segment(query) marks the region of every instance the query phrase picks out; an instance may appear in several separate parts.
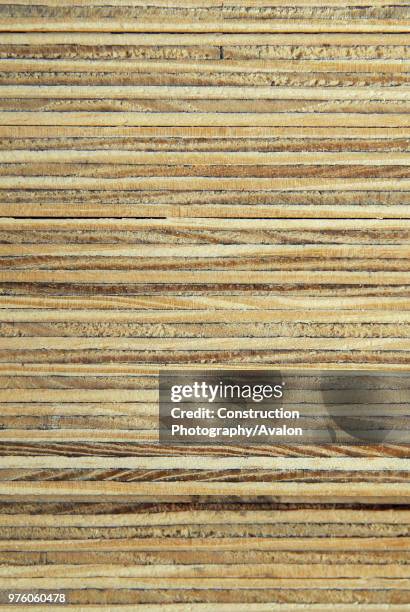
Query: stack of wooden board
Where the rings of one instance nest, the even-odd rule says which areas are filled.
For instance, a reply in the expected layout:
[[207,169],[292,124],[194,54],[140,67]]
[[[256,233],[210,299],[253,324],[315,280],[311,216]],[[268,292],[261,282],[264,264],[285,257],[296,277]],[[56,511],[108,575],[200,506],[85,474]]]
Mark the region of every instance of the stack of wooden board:
[[329,446],[253,446],[165,447],[158,444],[157,375],[161,368],[361,368],[399,372],[408,369],[410,358],[410,118],[410,5],[407,1],[359,0],[346,5],[332,0],[230,0],[154,0],[0,1],[0,549],[0,610],[4,590],[66,589],[73,607],[89,604],[89,610],[145,604],[172,610],[283,610],[373,610],[410,609],[409,476],[410,445]]

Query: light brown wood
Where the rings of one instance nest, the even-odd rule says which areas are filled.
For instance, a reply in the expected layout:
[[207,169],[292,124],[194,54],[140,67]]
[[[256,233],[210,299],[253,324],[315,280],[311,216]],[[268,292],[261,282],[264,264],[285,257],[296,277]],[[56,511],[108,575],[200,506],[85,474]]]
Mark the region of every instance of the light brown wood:
[[[321,393],[301,376],[311,368],[391,371],[383,386],[355,408],[361,416],[389,414],[406,432],[408,416],[407,382],[410,348],[409,4],[407,0],[337,1],[231,0],[91,0],[0,1],[0,592],[0,610],[6,610],[2,591],[67,590],[69,610],[256,611],[409,611],[410,445],[391,443],[364,445],[161,445],[158,441],[158,373],[165,369],[301,369],[300,381],[288,396],[289,406],[310,408],[305,427],[312,427],[321,403]],[[335,411],[343,415],[350,396]]]

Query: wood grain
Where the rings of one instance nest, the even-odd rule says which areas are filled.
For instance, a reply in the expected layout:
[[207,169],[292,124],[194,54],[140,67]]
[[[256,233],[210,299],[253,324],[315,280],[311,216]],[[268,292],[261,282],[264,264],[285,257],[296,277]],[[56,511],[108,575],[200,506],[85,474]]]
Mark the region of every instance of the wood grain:
[[[291,445],[163,446],[158,443],[158,374],[163,368],[304,369],[321,368],[390,371],[374,402],[357,402],[358,416],[389,414],[404,431],[408,428],[406,377],[410,361],[410,152],[410,6],[407,0],[358,0],[353,3],[269,0],[90,0],[0,1],[0,591],[66,590],[71,610],[254,611],[410,611],[410,445],[396,444],[305,446]],[[320,394],[300,375],[287,401],[293,406],[309,405],[308,427],[320,404]]]

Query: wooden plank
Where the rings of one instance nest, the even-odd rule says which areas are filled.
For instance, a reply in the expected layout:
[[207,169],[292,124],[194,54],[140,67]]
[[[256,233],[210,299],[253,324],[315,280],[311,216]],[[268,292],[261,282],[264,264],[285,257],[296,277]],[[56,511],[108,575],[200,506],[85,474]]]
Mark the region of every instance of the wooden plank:
[[[136,59],[115,63],[111,60],[85,60],[77,59],[73,60],[5,59],[0,59],[0,72],[90,72],[120,73],[129,71],[148,72],[167,72],[171,69],[183,72],[236,72],[240,73],[259,72],[303,72],[310,71],[314,72],[379,73],[408,73],[410,68],[408,60],[377,60],[359,61],[352,64],[347,61],[327,60],[265,60],[249,59],[245,61],[238,61],[232,60],[227,63],[219,60],[219,49],[215,46],[214,61],[191,60],[187,61],[174,60],[171,67],[169,62],[152,60],[147,61]],[[6,93],[14,89],[16,99],[28,97],[26,92],[33,91],[33,98],[40,97],[48,87],[39,88],[27,86],[3,86],[6,91],[3,97],[12,97]],[[260,88],[247,88],[249,98],[254,99],[255,94],[260,94]],[[121,87],[111,88],[111,94],[106,98],[120,97],[116,94],[125,89]],[[317,89],[313,88],[309,95],[309,99],[316,99]],[[226,88],[214,88],[220,90],[221,98],[226,97]],[[95,88],[90,88],[94,96],[98,95],[99,89]],[[338,92],[342,96],[349,95],[349,90]],[[209,88],[205,88],[203,98],[207,99]],[[159,97],[164,97],[164,89],[170,89],[164,86]],[[267,99],[276,93],[270,90]],[[173,88],[175,95],[179,93],[177,88]],[[385,99],[382,90],[378,95]],[[390,96],[393,92],[384,90]],[[87,88],[81,87],[81,93]],[[293,100],[293,95],[289,94],[289,98]],[[13,55],[13,49],[8,54]],[[297,95],[302,93],[296,90]],[[402,100],[407,100],[403,95]],[[132,91],[132,97],[136,97]],[[378,94],[374,92],[372,97]]]
[[51,189],[62,190],[71,189],[94,190],[98,189],[107,190],[165,190],[178,191],[182,189],[189,191],[194,191],[200,188],[204,190],[236,190],[240,188],[249,190],[260,191],[270,190],[275,191],[305,191],[328,190],[365,191],[372,189],[376,192],[389,190],[402,192],[410,190],[410,179],[396,179],[380,178],[359,179],[355,178],[330,180],[329,179],[291,178],[232,178],[174,177],[166,178],[154,176],[122,179],[114,178],[106,178],[35,176],[7,176],[0,176],[0,189],[6,189],[10,190],[22,188],[31,189]]
[[[81,310],[77,310],[68,304],[66,310],[47,308],[30,309],[25,308],[24,297],[20,308],[11,298],[8,306],[5,302],[0,310],[0,322],[6,322],[15,323],[18,330],[22,328],[17,323],[49,323],[62,322],[67,323],[67,328],[70,322],[97,323],[136,323],[141,326],[145,324],[160,323],[164,324],[173,323],[180,325],[194,323],[204,326],[208,323],[226,323],[228,310],[231,324],[245,324],[250,322],[278,324],[290,321],[308,323],[314,327],[313,323],[334,323],[334,315],[331,309],[319,309],[308,308],[304,310],[293,309],[283,310],[274,308],[263,310],[263,301],[260,309],[245,309],[246,302],[241,309],[239,302],[227,302],[224,309],[221,302],[221,308],[214,310],[203,310],[192,309],[188,311],[182,310],[150,310],[125,309],[112,312],[109,308],[99,310],[94,308],[92,302],[87,306],[86,302]],[[338,310],[338,323],[356,323],[361,329],[365,329],[365,323],[380,323],[379,329],[386,325],[398,323],[398,314],[394,311],[390,312],[382,309],[376,309],[370,301],[367,305],[369,309],[358,313],[354,309]],[[410,312],[403,310],[400,314],[400,322],[404,325],[410,323]]]
[[289,153],[280,152],[276,153],[227,153],[223,154],[210,152],[197,153],[193,152],[187,153],[176,152],[168,153],[160,153],[125,151],[72,151],[68,150],[48,151],[0,151],[0,163],[5,164],[34,163],[73,163],[124,164],[185,165],[193,166],[198,165],[283,165],[362,165],[369,166],[410,165],[410,153],[389,153],[385,154],[373,153],[310,153],[305,152]]
[[[266,6],[266,0],[231,0],[227,1],[221,0],[180,0],[177,4],[182,7],[195,7],[206,6],[227,7],[232,6],[239,7],[244,6],[248,7],[255,6]],[[76,6],[106,6],[146,6],[145,0],[76,0]],[[317,6],[317,0],[295,0],[295,6]],[[176,6],[175,0],[156,0],[155,5],[159,7]],[[288,6],[284,0],[269,0],[269,6]],[[31,0],[13,0],[13,5],[17,5],[32,6]],[[42,5],[49,6],[59,6],[59,0],[43,0]],[[373,0],[371,5],[378,6],[389,5],[389,0]],[[339,6],[338,0],[326,0],[321,6]],[[368,0],[355,0],[354,6],[368,6]],[[407,0],[395,0],[394,5],[407,5]],[[0,0],[0,5],[10,5],[9,0]]]
[[322,257],[342,259],[407,259],[410,255],[410,246],[403,245],[399,246],[389,245],[361,246],[359,255],[355,246],[345,245],[296,245],[292,246],[284,245],[216,245],[210,254],[208,245],[137,245],[130,244],[124,245],[100,244],[96,245],[80,244],[55,246],[51,244],[41,245],[30,244],[20,245],[8,245],[0,244],[0,256],[4,257],[51,256],[68,257],[72,258],[97,256],[110,258],[114,257],[155,258],[159,259],[166,258],[204,258],[210,260],[233,256],[240,258],[269,256],[318,258]]
[[104,21],[56,20],[38,20],[25,19],[20,20],[3,18],[0,21],[0,29],[7,32],[23,32],[29,30],[35,32],[65,32],[73,30],[80,32],[132,32],[141,33],[154,31],[159,32],[191,32],[206,33],[210,32],[227,33],[288,33],[300,32],[307,33],[339,33],[343,32],[354,33],[408,33],[410,26],[410,21],[402,19],[392,20],[385,19],[381,20],[353,20],[349,21],[312,19],[301,23],[292,19],[282,19],[275,21],[256,20],[248,22],[238,19],[230,19],[215,21],[206,21],[202,23],[193,19],[189,21],[153,21],[149,20],[133,21],[108,20]]
[[[257,33],[235,34],[227,33],[221,34],[217,32],[207,33],[178,33],[153,31],[148,34],[131,32],[124,30],[114,34],[101,31],[92,34],[77,30],[67,33],[57,31],[37,33],[28,28],[24,34],[5,31],[2,35],[2,44],[25,44],[29,45],[40,44],[77,44],[97,46],[126,44],[155,46],[172,45],[184,46],[189,45],[218,45],[225,44],[238,46],[249,45],[263,45],[267,43],[271,46],[295,44],[302,45],[319,45],[331,42],[332,46],[376,45],[380,45],[380,35],[363,32],[351,34],[346,30],[340,32],[312,33],[277,33],[273,39],[269,34]],[[390,33],[386,31],[383,36],[384,46],[407,45],[408,37],[406,33]]]
[[96,112],[39,112],[9,111],[0,113],[0,122],[5,125],[63,125],[98,126],[102,125],[119,126],[151,126],[212,127],[234,126],[291,127],[296,125],[302,127],[368,127],[383,128],[396,127],[405,128],[410,126],[410,122],[407,113],[376,114],[364,113],[341,114],[331,113],[230,113],[155,113],[133,112],[100,113]]
[[[70,541],[62,540],[41,540],[26,542],[19,540],[0,541],[0,550],[11,551],[23,551],[27,550],[36,551],[118,551],[151,551],[192,549],[192,538],[172,538],[158,540],[146,538],[142,539],[135,538],[126,541],[116,540],[97,541],[93,542],[85,540]],[[408,538],[336,538],[332,539],[314,538],[253,538],[253,550],[280,550],[291,551],[303,549],[313,551],[383,551],[408,550],[409,544]],[[248,544],[245,538],[228,538],[208,540],[202,540],[195,538],[194,543],[198,550],[243,550]]]
[[101,126],[96,127],[82,126],[52,126],[44,127],[40,125],[21,126],[17,125],[0,125],[0,136],[16,138],[28,138],[47,137],[51,138],[72,136],[76,138],[83,137],[99,137],[113,138],[129,136],[173,138],[208,138],[212,139],[231,138],[240,139],[244,138],[277,137],[300,138],[346,138],[350,139],[361,138],[371,139],[382,138],[409,138],[410,132],[405,126],[397,127],[346,127],[341,126],[337,127],[328,126],[324,128],[316,126],[308,127],[300,126],[296,128],[292,125],[283,127],[279,126],[273,128],[269,126],[240,127],[224,126],[200,127],[190,126],[186,127],[164,126],[159,127],[139,126]]
[[[353,284],[406,285],[408,277],[407,272],[332,272],[310,271],[306,273],[297,271],[273,272],[259,271],[254,283],[288,283],[325,284],[336,283],[343,285]],[[9,270],[0,272],[0,282],[37,282],[60,283],[68,282],[77,283],[106,283],[106,275],[104,271],[94,270],[89,271],[39,270],[34,271]],[[110,274],[111,282],[118,283],[143,283],[164,284],[175,283],[180,286],[189,283],[206,284],[215,283],[215,272],[189,271],[156,272],[154,276],[151,272],[123,271],[113,270]],[[249,273],[245,271],[232,272],[220,271],[217,276],[217,284],[224,283],[249,284]]]
[[[204,470],[255,469],[273,470],[278,469],[289,470],[293,469],[339,471],[370,471],[389,470],[401,472],[409,470],[410,460],[401,458],[363,458],[359,463],[356,458],[342,457],[313,458],[269,457],[236,457],[232,458],[220,457],[198,457],[195,461],[195,468]],[[310,521],[314,523],[340,522],[363,523],[370,521],[393,524],[410,523],[409,510],[376,511],[358,510],[318,511],[307,517],[303,510],[280,512],[245,513],[239,514],[232,512],[213,514],[205,511],[197,519],[205,524],[243,523],[296,523]],[[2,458],[2,469],[22,468],[29,469],[48,469],[135,468],[147,470],[154,469],[192,469],[192,461],[190,457],[126,457],[122,458],[82,457],[73,458],[54,456],[34,457],[12,456]],[[182,511],[174,514],[168,513],[160,515],[135,514],[117,517],[113,515],[92,517],[93,525],[107,526],[124,525],[165,524],[190,524],[192,517],[191,513]],[[0,526],[54,525],[52,516],[36,516],[0,515]],[[66,515],[59,517],[62,525],[87,525],[90,518],[86,516]]]
[[[75,344],[75,350],[92,348],[102,350],[177,350],[183,348],[188,351],[203,350],[218,350],[244,349],[275,350],[286,349],[290,342],[285,338],[220,338],[216,337],[199,339],[179,338],[77,338]],[[292,340],[293,348],[320,349],[333,350],[337,347],[347,350],[363,349],[408,351],[410,346],[410,338],[382,338],[362,339],[348,338],[342,340],[338,338],[296,338]],[[65,338],[36,337],[28,338],[8,338],[0,337],[0,351],[9,350],[40,350],[67,349],[67,342]]]
[[39,97],[63,99],[68,98],[83,98],[90,99],[103,97],[109,99],[125,99],[129,98],[144,99],[178,98],[189,99],[270,99],[305,99],[324,100],[335,99],[364,100],[373,99],[409,101],[409,88],[401,87],[397,89],[387,88],[375,88],[370,91],[366,88],[297,88],[239,87],[169,87],[165,86],[129,87],[107,87],[101,86],[95,87],[45,86],[41,87],[29,86],[2,86],[2,97],[15,99],[35,98]]

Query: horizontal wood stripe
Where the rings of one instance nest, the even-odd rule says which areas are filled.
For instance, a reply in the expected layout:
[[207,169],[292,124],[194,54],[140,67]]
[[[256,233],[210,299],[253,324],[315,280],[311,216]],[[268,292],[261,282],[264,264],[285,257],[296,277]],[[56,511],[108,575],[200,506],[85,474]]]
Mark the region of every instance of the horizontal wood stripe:
[[[85,578],[117,577],[122,578],[156,578],[160,579],[169,578],[182,578],[193,579],[202,577],[207,578],[217,578],[221,570],[226,578],[254,578],[264,574],[266,579],[280,578],[296,580],[300,576],[313,579],[327,578],[336,579],[355,578],[354,570],[351,566],[345,565],[332,567],[320,565],[318,567],[312,566],[284,567],[280,570],[275,566],[255,566],[250,568],[241,566],[221,566],[217,568],[205,565],[184,567],[171,565],[159,567],[133,566],[127,568],[109,567],[103,565],[74,567],[69,565],[56,566],[46,569],[33,567],[29,569],[13,566],[9,568],[0,568],[0,576],[12,576],[18,578],[48,578],[55,579],[72,578],[76,579]],[[368,578],[401,579],[408,578],[410,570],[405,567],[389,566],[381,567],[369,565],[361,567],[361,576]]]
[[[311,45],[318,45],[332,43],[332,46],[342,46],[347,45],[354,46],[358,44],[369,45],[380,45],[380,34],[362,33],[351,34],[346,30],[339,33],[328,32],[324,33],[278,33],[273,40],[269,34],[258,33],[234,34],[221,34],[217,32],[207,33],[192,33],[152,32],[148,34],[127,32],[124,27],[122,32],[113,34],[102,31],[94,33],[85,33],[77,30],[67,33],[57,31],[38,33],[28,28],[24,34],[5,31],[2,35],[2,44],[25,44],[29,45],[40,44],[86,44],[100,46],[105,45],[136,44],[152,46],[170,45],[174,44],[178,46],[191,45],[215,45],[219,46],[225,44],[236,46],[266,44],[273,46],[290,44]],[[385,46],[406,45],[408,38],[406,33],[395,34],[384,31],[383,40]]]
[[[304,609],[291,604],[271,603],[259,603],[257,604],[246,604],[250,611],[257,610],[257,611],[280,610],[283,612],[297,612]],[[410,610],[410,604],[379,604],[376,609],[373,604],[361,606],[363,612],[381,612],[389,610],[387,609],[396,610]],[[213,604],[203,603],[189,604],[193,612],[208,612],[212,610]],[[186,604],[161,604],[165,612],[181,612]],[[135,610],[135,605],[111,605],[110,608],[113,612],[122,612],[122,610],[130,611]],[[217,605],[222,612],[235,612],[235,605],[237,610],[238,604],[221,603]],[[349,607],[342,604],[335,604],[335,610],[342,612],[349,612]],[[326,609],[322,604],[312,604],[310,609],[322,612]],[[155,611],[156,604],[152,605],[148,604],[143,604],[148,612]],[[100,606],[88,605],[90,612],[99,612]],[[74,606],[66,605],[67,610],[76,610],[79,606]],[[9,609],[5,606],[0,606],[0,611],[5,612]],[[57,608],[50,605],[48,607],[52,612],[56,612]]]
[[373,127],[378,128],[401,127],[405,128],[410,126],[410,121],[407,114],[403,113],[379,114],[357,113],[345,114],[317,113],[313,114],[305,113],[199,113],[150,113],[128,112],[107,113],[87,112],[50,112],[44,113],[38,112],[0,112],[0,123],[7,125],[64,125],[98,126],[102,125],[123,126],[150,126],[213,127],[234,126],[291,127],[297,125],[303,127]]
[[[229,538],[206,540],[193,539],[188,538],[174,539],[169,538],[158,540],[145,538],[125,541],[119,540],[111,540],[92,542],[78,540],[72,541],[58,540],[54,541],[40,540],[30,542],[32,551],[86,551],[97,550],[102,551],[131,550],[154,551],[167,550],[190,549],[194,541],[198,550],[242,550],[248,543],[241,538]],[[409,544],[408,538],[395,539],[391,538],[343,538],[323,540],[323,538],[305,538],[299,541],[295,538],[254,538],[254,550],[286,550],[291,551],[300,550],[303,543],[303,550],[322,551],[345,551],[408,550]],[[18,540],[2,540],[0,544],[0,550],[11,551],[19,551],[30,550],[26,542]]]
[[[410,496],[410,490],[407,484],[377,483],[323,483],[319,484],[285,483],[219,483],[198,482],[192,483],[131,483],[79,482],[69,483],[61,482],[57,483],[41,482],[30,483],[8,482],[4,481],[0,486],[0,492],[3,498],[37,499],[64,498],[71,499],[105,496],[108,500],[112,497],[126,498],[136,495],[155,497],[157,495],[175,496],[180,495],[272,495],[285,498],[303,498],[315,497],[324,502],[326,497],[332,496],[343,499],[368,498],[401,498],[405,502]],[[388,543],[391,547],[402,549],[407,545],[406,537]],[[0,549],[7,550],[13,550],[12,545],[0,543]],[[293,549],[300,549],[302,542],[293,542]],[[330,550],[336,544],[328,542]],[[205,544],[212,548],[212,541]],[[375,541],[376,546],[383,542]]]
[[340,127],[329,126],[325,127],[287,126],[256,126],[252,127],[228,126],[197,127],[193,126],[184,127],[166,126],[157,127],[143,126],[104,126],[98,127],[80,126],[47,126],[49,127],[30,125],[25,126],[15,125],[1,125],[0,130],[0,136],[16,138],[33,138],[86,137],[94,138],[99,137],[113,138],[124,137],[146,137],[151,138],[160,136],[168,138],[209,138],[214,140],[224,138],[232,138],[239,139],[246,138],[277,137],[300,138],[328,138],[332,137],[353,139],[364,138],[372,140],[378,138],[409,138],[410,132],[405,126],[395,127]]
[[[174,350],[180,348],[187,350],[208,350],[253,349],[265,350],[270,349],[287,349],[289,342],[284,338],[273,339],[251,338],[229,338],[195,339],[183,338],[167,339],[159,338],[155,339],[135,338],[77,338],[75,350],[94,348],[102,350]],[[293,348],[322,349],[334,350],[338,346],[343,349],[368,349],[409,351],[410,339],[382,339],[358,340],[350,338],[345,340],[326,338],[318,338],[316,339],[293,340]],[[8,350],[67,349],[67,340],[63,338],[4,338],[0,339],[0,351]]]
[[[219,59],[219,48],[214,46],[213,60],[195,60],[185,61],[175,60],[172,64],[172,68],[185,72],[232,72],[236,73],[265,72],[301,72],[310,71],[315,72],[334,73],[406,73],[410,71],[409,60],[380,60],[370,59],[366,62],[354,62],[331,60],[267,60],[249,59],[245,61],[230,61],[228,65]],[[87,60],[77,59],[73,60],[7,59],[0,59],[0,72],[90,72],[121,73],[130,71],[147,72],[167,72],[170,68],[169,62],[152,60],[146,61],[137,59],[114,63],[110,60]],[[4,97],[25,98],[31,91],[33,99],[39,97],[51,88],[45,87],[3,86]],[[108,99],[114,96],[120,98],[127,97],[124,93],[124,88],[110,88],[107,89]],[[247,88],[249,98],[253,100],[255,95],[261,95],[260,88]],[[218,99],[227,97],[226,88],[214,88]],[[385,89],[378,94],[382,99],[391,95],[399,96],[400,92],[390,92]],[[286,95],[285,91],[269,90],[266,97]],[[201,99],[211,98],[209,88],[201,88]],[[314,100],[317,95],[326,95],[312,88],[307,97]],[[160,88],[158,99],[163,98],[169,88],[165,86]],[[79,95],[72,95],[73,98],[82,98],[87,88],[82,87]],[[342,89],[338,94],[343,97],[355,94]],[[94,96],[98,95],[100,88],[89,88]],[[290,99],[294,98],[294,93],[302,95],[298,90],[293,89],[292,94],[288,93]],[[172,96],[178,96],[178,88],[172,88]],[[73,88],[64,88],[60,96],[65,98],[64,93]],[[246,93],[242,87],[238,99]],[[138,97],[133,90],[130,96],[144,98],[144,95]],[[338,93],[330,91],[329,97]],[[371,96],[378,96],[376,92],[372,92]],[[358,91],[355,96],[361,96]],[[406,100],[404,96],[398,99]],[[145,88],[147,93],[150,88]],[[10,50],[10,56],[14,50]],[[234,52],[230,51],[233,57]]]
[[2,86],[2,97],[19,99],[40,97],[53,98],[84,98],[103,97],[108,99],[115,98],[159,99],[163,98],[204,99],[244,98],[249,99],[292,99],[296,98],[325,100],[330,99],[351,99],[368,100],[370,95],[370,99],[387,99],[408,101],[409,95],[408,88],[390,89],[373,89],[369,92],[368,88],[296,88],[232,87],[148,87],[67,87],[50,86],[42,87],[20,86]]
[[354,247],[341,245],[335,246],[296,245],[292,246],[278,245],[216,245],[210,254],[209,247],[201,245],[182,246],[178,245],[167,246],[157,245],[96,245],[50,245],[8,245],[0,244],[0,255],[9,257],[20,258],[31,256],[55,256],[72,258],[92,256],[109,257],[158,258],[173,258],[177,260],[181,258],[204,258],[210,261],[224,257],[235,256],[239,258],[271,256],[282,257],[295,257],[318,258],[322,257],[337,258],[371,259],[373,257],[388,259],[407,259],[410,254],[410,247],[405,245],[397,246],[383,245],[371,246],[362,246],[359,255]]
[[282,19],[275,22],[255,21],[248,22],[240,20],[230,19],[203,23],[191,21],[180,22],[142,21],[125,21],[121,20],[91,21],[70,20],[69,22],[62,20],[19,20],[3,18],[0,21],[0,28],[4,31],[23,32],[29,30],[35,32],[66,32],[72,30],[79,32],[148,32],[152,31],[161,32],[194,32],[245,33],[249,32],[268,33],[280,32],[335,33],[347,32],[352,33],[371,33],[375,32],[400,33],[409,32],[410,20],[353,20],[348,22],[340,20],[310,20],[301,24],[294,20],[288,20]]
[[163,32],[199,32],[241,33],[254,32],[266,33],[283,32],[338,33],[342,32],[361,33],[383,32],[392,33],[405,33],[409,31],[410,25],[410,20],[359,20],[347,22],[340,20],[310,20],[301,24],[294,20],[287,20],[283,19],[267,23],[263,20],[247,23],[243,21],[231,19],[204,23],[196,22],[169,22],[165,24],[160,21],[117,21],[113,20],[104,22],[72,20],[67,23],[64,19],[51,21],[3,19],[0,22],[1,29],[6,31],[21,32],[28,30],[36,32],[63,32],[74,30],[81,32],[92,32],[96,31],[109,32],[123,31],[134,32],[148,32],[152,31]]
[[302,152],[294,153],[230,153],[220,154],[211,152],[193,153],[157,153],[125,151],[103,151],[99,152],[58,150],[60,151],[0,151],[0,163],[5,164],[32,163],[85,163],[112,164],[133,164],[174,165],[185,164],[190,166],[199,165],[281,165],[295,164],[300,165],[379,165],[386,166],[391,165],[406,166],[410,165],[410,154],[406,153],[373,154],[353,153],[339,154],[333,153],[306,153]]
[[[128,323],[141,325],[156,323],[186,325],[193,323],[204,326],[209,323],[215,323],[227,325],[226,320],[226,311],[229,310],[229,321],[236,324],[257,323],[275,323],[279,324],[284,322],[323,323],[334,323],[334,316],[331,308],[299,310],[295,308],[287,310],[275,309],[253,309],[250,303],[247,310],[245,301],[243,309],[236,305],[221,301],[219,309],[209,311],[192,309],[188,310],[148,310],[125,309],[111,312],[109,308],[98,310],[93,308],[93,303],[85,303],[83,309],[79,310],[72,308],[67,312],[62,309],[42,308],[47,303],[41,302],[38,309],[25,309],[24,298],[20,308],[10,297],[10,307],[5,302],[0,310],[0,322],[14,323],[17,329],[22,329],[17,323],[59,323],[79,322],[92,324],[105,323],[119,324]],[[338,323],[358,323],[358,330],[365,329],[365,323],[381,323],[379,327],[397,322],[397,314],[381,308],[372,308],[371,301],[365,313],[357,313],[354,309],[338,310]],[[410,311],[403,309],[400,320],[407,331],[407,326],[410,322]],[[58,302],[51,299],[50,306],[57,306]],[[265,303],[265,307],[270,305]]]
[[[204,1],[192,0],[182,0],[178,2],[178,6],[185,7],[208,7],[212,6],[219,7],[228,7],[232,6],[241,7],[266,6],[266,0],[237,0],[233,1],[219,0],[208,0]],[[145,0],[77,0],[76,6],[127,6],[131,7],[136,6],[140,6],[144,7],[146,4]],[[175,0],[156,0],[155,6],[160,7],[176,7]],[[317,0],[296,0],[294,6],[317,6]],[[269,0],[268,6],[287,6],[284,0]],[[14,0],[12,5],[25,5],[30,6],[33,4],[28,0]],[[59,6],[59,0],[45,0],[42,5],[51,6]],[[373,0],[372,5],[377,6],[389,5],[388,0]],[[369,6],[368,0],[355,0],[354,6]],[[321,6],[338,6],[338,3],[333,0],[325,0]],[[394,4],[395,6],[408,4],[406,0],[396,0]],[[9,0],[0,0],[0,5],[10,5]]]
[[[195,461],[195,469],[211,470],[224,469],[256,469],[261,468],[265,470],[292,469],[340,471],[382,470],[407,471],[410,466],[410,460],[399,458],[378,458],[364,459],[358,464],[357,459],[348,457],[316,458],[253,457],[249,458],[237,457],[233,458],[219,457],[198,457]],[[33,457],[11,456],[2,458],[2,469],[22,468],[29,469],[57,468],[64,469],[111,468],[165,469],[192,469],[192,460],[188,457],[140,457],[108,458],[82,457],[70,458],[55,456]],[[377,514],[365,510],[352,512],[339,510],[339,512],[324,511],[312,514],[307,520],[314,522],[340,522],[365,523],[369,520],[378,522],[399,523],[410,523],[408,510],[382,511]],[[255,513],[241,515],[234,512],[214,516],[204,512],[200,519],[206,522],[227,522],[252,523],[256,521],[263,524],[273,522],[306,522],[307,518],[302,510],[283,513],[263,513],[259,515]],[[144,524],[148,517],[144,515],[131,515],[127,523],[127,517],[95,517],[95,524],[108,525],[113,524]],[[188,513],[179,512],[174,515],[163,514],[158,518],[155,514],[150,518],[156,524],[168,524],[172,520],[182,524],[188,523],[193,517]],[[43,525],[43,517],[32,517],[21,519],[0,514],[0,525],[14,525],[16,520],[23,526],[28,522]],[[82,518],[69,515],[59,518],[67,524],[77,524]],[[46,519],[51,526],[52,520],[51,516]],[[84,516],[82,521],[87,525],[87,520]]]
[[405,178],[401,179],[337,179],[333,181],[331,179],[287,178],[208,178],[172,177],[168,178],[158,177],[149,177],[121,179],[110,178],[42,177],[32,176],[26,177],[0,176],[0,189],[14,189],[18,188],[33,189],[55,189],[59,190],[72,189],[96,190],[97,189],[122,190],[126,189],[131,190],[151,189],[154,191],[167,190],[179,190],[183,188],[189,191],[193,191],[201,188],[205,190],[236,190],[240,188],[257,191],[271,190],[275,191],[328,190],[364,191],[372,189],[376,192],[389,190],[401,192],[410,190],[410,179]]
[[[342,579],[328,579],[325,587],[322,580],[310,578],[306,580],[294,579],[269,578],[248,580],[241,578],[209,578],[205,577],[197,578],[178,577],[164,578],[159,577],[149,578],[132,578],[117,577],[113,579],[104,575],[104,577],[56,578],[35,578],[39,588],[47,588],[56,589],[58,584],[62,588],[105,588],[168,589],[172,590],[185,589],[244,589],[248,588],[259,589],[294,589],[307,588],[316,589],[320,588],[337,589],[344,588],[348,586],[353,590],[363,588],[364,580]],[[407,590],[410,583],[407,579],[367,578],[366,583],[367,589],[393,588]],[[32,579],[14,578],[15,589],[29,589]],[[5,588],[9,584],[7,579],[0,579],[0,587]]]
[[[405,272],[343,272],[339,273],[315,271],[306,273],[300,272],[267,272],[263,271],[258,274],[258,283],[312,283],[324,284],[329,283],[348,284],[367,284],[406,285],[408,277]],[[0,282],[45,282],[52,283],[75,282],[80,283],[105,282],[105,275],[103,271],[56,271],[48,270],[31,272],[13,271],[0,271]],[[198,271],[188,272],[182,271],[157,273],[154,279],[151,273],[129,271],[121,272],[115,270],[110,273],[111,282],[118,283],[174,283],[183,285],[185,283],[215,283],[215,273]],[[232,272],[223,271],[218,273],[218,283],[249,284],[249,273],[244,271]]]
[[[200,206],[183,207],[179,205],[161,206],[141,205],[137,206],[131,205],[103,204],[99,207],[93,204],[74,205],[77,218],[88,218],[93,217],[97,214],[103,218],[107,218],[121,216],[121,218],[156,217],[162,217],[165,212],[174,217],[181,214],[189,218],[205,217],[224,218],[260,218],[261,214],[265,218],[315,218],[319,214],[325,218],[350,218],[354,215],[358,218],[371,218],[378,216],[385,218],[393,218],[410,219],[410,207],[400,206],[391,209],[381,206],[352,207],[298,206],[268,206],[255,208],[254,206],[237,206],[233,208],[225,205],[217,206],[206,205]],[[16,218],[23,218],[28,216],[53,218],[69,218],[74,213],[73,208],[68,208],[65,203],[47,204],[36,203],[32,204],[0,203],[0,216],[11,215]]]

